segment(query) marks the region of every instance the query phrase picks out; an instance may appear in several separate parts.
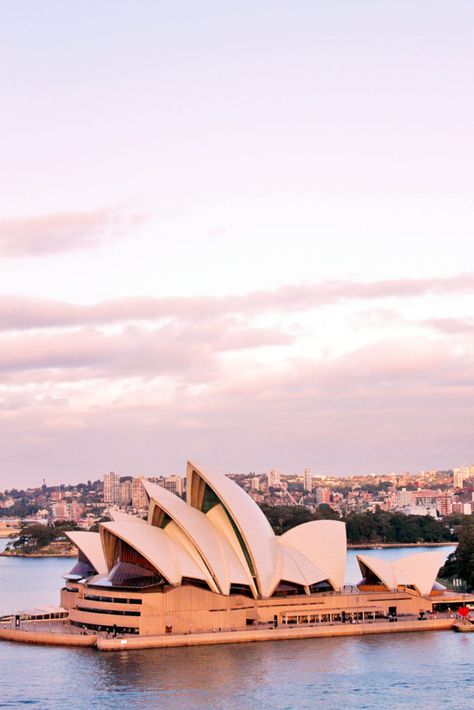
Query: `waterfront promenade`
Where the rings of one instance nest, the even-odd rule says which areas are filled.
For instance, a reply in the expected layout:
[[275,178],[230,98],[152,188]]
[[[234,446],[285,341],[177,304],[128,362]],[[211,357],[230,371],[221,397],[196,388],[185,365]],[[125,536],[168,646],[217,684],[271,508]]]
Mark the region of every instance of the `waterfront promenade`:
[[456,619],[446,613],[435,618],[420,620],[415,616],[402,617],[394,624],[385,619],[352,624],[339,622],[331,623],[291,625],[267,628],[237,629],[230,631],[211,631],[203,633],[181,634],[167,634],[156,636],[144,636],[128,635],[112,638],[103,633],[90,633],[84,634],[81,630],[62,622],[22,622],[21,628],[12,628],[10,624],[3,624],[0,628],[0,640],[43,645],[95,647],[101,651],[118,651],[128,649],[142,649],[244,643],[283,640],[366,635],[409,632],[438,631],[453,629]]

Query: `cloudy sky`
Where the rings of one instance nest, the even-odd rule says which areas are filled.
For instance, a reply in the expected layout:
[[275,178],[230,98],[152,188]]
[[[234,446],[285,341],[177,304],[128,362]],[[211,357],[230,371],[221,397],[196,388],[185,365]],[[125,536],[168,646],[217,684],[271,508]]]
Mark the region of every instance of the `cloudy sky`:
[[474,461],[474,279],[473,2],[428,0],[240,1],[80,0],[72,4],[53,0],[0,1],[0,487],[85,480],[113,469],[123,474],[183,473],[186,458],[225,471],[300,471],[309,466],[315,474],[344,474],[453,466]]

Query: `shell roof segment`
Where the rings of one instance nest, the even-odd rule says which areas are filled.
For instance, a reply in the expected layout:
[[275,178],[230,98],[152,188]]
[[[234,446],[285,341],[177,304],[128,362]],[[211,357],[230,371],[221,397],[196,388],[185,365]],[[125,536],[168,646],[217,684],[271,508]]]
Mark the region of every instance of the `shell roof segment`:
[[281,536],[281,542],[295,548],[314,565],[325,573],[325,577],[337,591],[344,585],[347,550],[346,531],[344,522],[331,520],[321,520],[319,521],[312,521],[294,527]]
[[251,575],[255,577],[257,586],[262,597],[270,597],[281,578],[282,562],[281,550],[270,524],[258,506],[240,486],[226,476],[202,469],[188,461],[187,478],[187,503],[201,511],[207,486],[217,498],[217,503],[221,503],[230,519],[248,562]]
[[280,579],[307,587],[327,579],[328,574],[318,567],[296,548],[280,539],[279,538],[283,559],[283,567]]
[[436,581],[437,574],[445,558],[445,553],[442,551],[419,553],[402,557],[390,562],[375,557],[364,555],[356,555],[363,575],[365,567],[375,574],[388,589],[396,589],[400,586],[413,586],[423,595],[430,594]]
[[425,595],[431,592],[435,583],[438,572],[444,561],[446,554],[442,551],[436,551],[409,555],[398,559],[393,563],[396,570],[397,581],[401,585],[410,584],[415,586],[421,594]]
[[146,524],[146,520],[136,515],[129,514],[117,509],[112,508],[107,511],[109,516],[113,522],[118,522],[122,521],[128,523]]
[[180,528],[189,539],[196,550],[196,557],[202,558],[222,594],[228,594],[232,583],[243,584],[249,584],[251,580],[247,571],[240,563],[233,549],[227,541],[214,526],[209,518],[202,512],[188,505],[173,493],[156,484],[146,481],[142,481],[145,489],[150,498],[150,505],[149,522],[152,522],[155,505],[165,512]]
[[356,555],[362,575],[365,575],[365,568],[373,572],[388,589],[396,589],[398,585],[395,569],[393,567],[393,563],[382,559],[366,555]]
[[101,537],[99,533],[84,531],[66,531],[65,534],[79,549],[91,563],[98,574],[103,574],[107,573],[107,566],[102,546]]
[[175,542],[165,531],[150,525],[138,525],[134,523],[126,523],[122,521],[101,524],[101,531],[105,554],[109,570],[113,564],[112,556],[113,550],[108,543],[107,534],[111,535],[124,541],[136,550],[172,585],[180,585],[183,577],[193,578],[205,581],[205,576],[199,566],[184,547]]

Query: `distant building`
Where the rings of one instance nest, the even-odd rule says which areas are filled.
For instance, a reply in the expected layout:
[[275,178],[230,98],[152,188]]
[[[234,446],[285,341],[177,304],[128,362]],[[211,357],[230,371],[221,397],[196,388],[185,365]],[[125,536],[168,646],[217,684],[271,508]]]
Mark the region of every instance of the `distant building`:
[[472,511],[472,506],[471,502],[454,502],[452,506],[452,512],[455,513],[465,515],[471,515]]
[[304,490],[310,492],[312,492],[313,488],[313,484],[312,480],[311,471],[308,467],[304,471],[303,484]]
[[405,507],[410,505],[412,501],[412,491],[407,491],[406,486],[397,492],[397,502],[400,507]]
[[280,486],[281,480],[280,473],[279,471],[275,469],[271,469],[268,474],[267,477],[268,483],[268,487],[276,487]]
[[78,522],[83,512],[84,507],[76,501],[69,504],[63,501],[59,501],[51,504],[51,517],[53,522],[62,521],[67,521]]
[[464,468],[455,468],[453,472],[453,484],[455,488],[462,488],[465,478],[467,478]]
[[410,505],[400,510],[400,511],[407,515],[426,516],[437,518],[437,506]]
[[260,480],[257,476],[253,476],[251,480],[251,489],[254,491],[260,491]]
[[66,511],[66,507],[67,507],[65,503],[61,501],[52,503],[51,508],[51,518],[53,522],[59,521],[63,521],[68,519],[68,515]]
[[438,505],[441,492],[434,490],[426,490],[420,489],[412,494],[412,498],[413,502],[416,506],[436,508]]
[[127,479],[120,484],[120,506],[130,506],[132,503],[132,480]]
[[161,484],[163,488],[172,492],[179,496],[182,496],[184,489],[184,482],[182,477],[176,475],[172,475],[164,478]]
[[318,504],[330,504],[330,489],[326,488],[319,487],[316,491],[316,496]]
[[444,494],[439,497],[438,507],[439,513],[443,517],[447,516],[452,514],[453,510],[453,496],[449,494]]
[[104,502],[108,504],[120,504],[120,476],[113,472],[111,472],[104,475]]
[[142,482],[144,479],[144,475],[139,477],[133,478],[132,485],[132,504],[133,508],[138,509],[144,509],[148,507],[148,499]]

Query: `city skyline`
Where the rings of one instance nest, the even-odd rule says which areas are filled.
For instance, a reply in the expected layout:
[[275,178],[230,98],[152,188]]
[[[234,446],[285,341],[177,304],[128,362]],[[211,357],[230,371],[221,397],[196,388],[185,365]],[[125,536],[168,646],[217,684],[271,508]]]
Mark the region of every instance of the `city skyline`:
[[403,7],[394,2],[258,4],[223,5],[183,2],[170,6],[155,2],[86,4],[88,11],[47,1],[40,7],[26,1],[5,7],[0,33],[2,124],[2,156],[0,228],[0,488],[33,486],[44,477],[69,482],[100,476],[105,471],[178,471],[185,454],[221,471],[310,468],[331,475],[440,468],[473,460],[474,380],[474,242],[472,238],[473,100],[470,91],[472,4],[462,1],[448,11],[442,2]]

